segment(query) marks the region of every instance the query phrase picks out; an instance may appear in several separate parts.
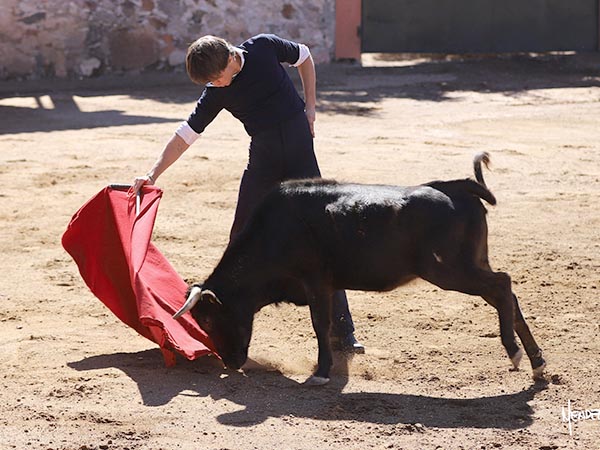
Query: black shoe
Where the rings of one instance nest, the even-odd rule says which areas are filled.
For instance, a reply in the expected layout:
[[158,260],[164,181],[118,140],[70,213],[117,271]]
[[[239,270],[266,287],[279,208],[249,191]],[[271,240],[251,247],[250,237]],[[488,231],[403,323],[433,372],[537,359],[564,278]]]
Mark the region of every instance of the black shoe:
[[355,337],[353,333],[349,333],[346,337],[339,339],[339,349],[343,352],[348,353],[363,354],[365,353],[365,349],[364,345],[359,342]]

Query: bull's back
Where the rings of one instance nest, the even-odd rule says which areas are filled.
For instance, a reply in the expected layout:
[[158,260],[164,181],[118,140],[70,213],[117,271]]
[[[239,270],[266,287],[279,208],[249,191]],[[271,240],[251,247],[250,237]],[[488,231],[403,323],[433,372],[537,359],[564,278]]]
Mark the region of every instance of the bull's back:
[[420,252],[429,247],[434,248],[438,239],[447,231],[442,224],[450,224],[457,207],[449,196],[438,190],[428,186],[405,187],[366,185],[327,184],[327,182],[317,182],[303,185],[303,190],[297,186],[286,193],[289,202],[294,205],[293,209],[312,235],[316,246],[330,269],[337,288],[384,291],[392,289],[416,276]]

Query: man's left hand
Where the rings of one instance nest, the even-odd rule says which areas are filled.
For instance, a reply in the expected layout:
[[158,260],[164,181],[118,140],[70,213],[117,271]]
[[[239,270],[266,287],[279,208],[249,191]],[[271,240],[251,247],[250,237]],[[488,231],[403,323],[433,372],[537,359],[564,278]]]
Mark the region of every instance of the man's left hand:
[[304,110],[308,121],[311,133],[313,138],[315,137],[314,124],[314,123],[316,119],[316,112],[314,108],[308,108]]

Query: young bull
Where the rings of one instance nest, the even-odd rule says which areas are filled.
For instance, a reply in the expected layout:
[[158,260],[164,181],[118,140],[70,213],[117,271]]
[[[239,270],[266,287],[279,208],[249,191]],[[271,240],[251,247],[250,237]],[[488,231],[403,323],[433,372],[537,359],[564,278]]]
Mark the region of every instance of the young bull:
[[480,163],[488,164],[488,153],[479,153],[474,160],[475,180],[438,181],[411,187],[376,185],[345,184],[324,180],[305,180],[285,182],[267,196],[254,213],[244,232],[227,249],[218,265],[204,283],[192,286],[187,300],[175,318],[190,310],[198,323],[211,337],[218,353],[227,367],[237,369],[245,363],[251,338],[254,314],[266,305],[283,301],[309,306],[318,342],[318,367],[308,384],[328,383],[332,359],[329,335],[332,292],[341,289],[372,291],[388,291],[419,277],[441,288],[480,296],[498,311],[502,343],[516,369],[523,353],[515,342],[515,329],[530,359],[535,378],[542,377],[545,364],[542,354],[523,317],[508,274],[491,270],[488,260],[486,212],[480,198],[493,206],[497,201],[484,183]]

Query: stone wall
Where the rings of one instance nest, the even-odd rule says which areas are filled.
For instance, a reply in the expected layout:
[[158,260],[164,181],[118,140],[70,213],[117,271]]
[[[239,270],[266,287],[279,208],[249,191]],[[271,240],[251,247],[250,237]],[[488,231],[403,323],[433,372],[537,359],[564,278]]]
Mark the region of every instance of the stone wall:
[[263,0],[0,0],[0,79],[70,77],[85,77],[129,71],[183,69],[187,45],[201,35],[214,34],[237,44],[252,35],[263,32],[274,33],[309,45],[316,62],[328,62],[333,58],[335,25],[335,0],[287,0],[283,1]]

